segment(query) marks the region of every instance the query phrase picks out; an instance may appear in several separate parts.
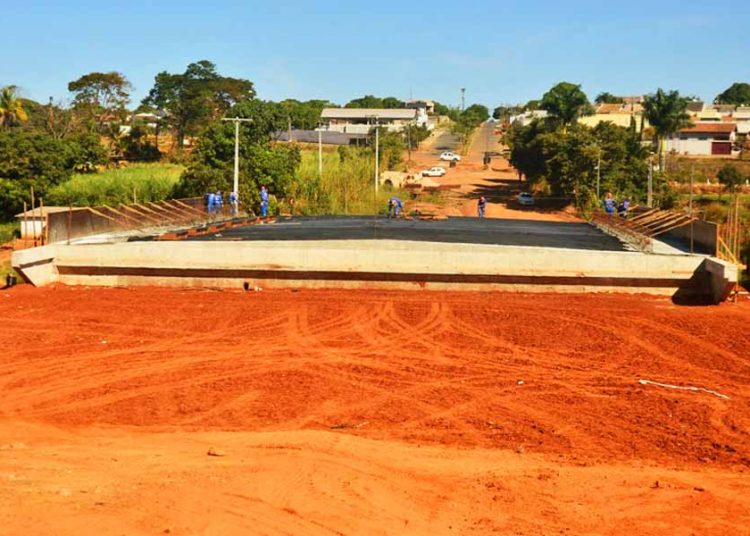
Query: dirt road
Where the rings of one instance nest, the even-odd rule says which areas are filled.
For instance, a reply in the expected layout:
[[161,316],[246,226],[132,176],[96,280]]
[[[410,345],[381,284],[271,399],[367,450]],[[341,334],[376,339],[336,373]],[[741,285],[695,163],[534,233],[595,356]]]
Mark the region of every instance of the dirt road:
[[434,179],[437,183],[451,187],[450,191],[444,193],[447,203],[443,208],[419,202],[415,205],[423,212],[431,212],[451,216],[475,216],[477,212],[477,201],[481,195],[488,199],[486,218],[524,219],[548,221],[580,221],[568,211],[552,210],[542,210],[537,207],[523,207],[517,204],[516,197],[522,186],[518,181],[517,174],[505,158],[494,156],[489,168],[485,169],[483,158],[486,151],[494,152],[502,150],[500,143],[500,136],[494,133],[495,127],[493,123],[483,123],[475,133],[468,153],[456,167],[450,168],[448,162],[441,162],[438,157],[443,150],[457,150],[458,143],[456,137],[443,133],[438,134],[435,142],[427,145],[425,149],[412,153],[410,171],[417,171],[438,165],[443,167],[448,171],[444,177]]
[[[750,340],[742,336],[750,319],[750,303],[686,309],[652,297],[339,291],[210,292],[197,290],[48,288],[19,287],[0,293],[4,346],[0,362],[0,527],[9,534],[545,534],[567,532],[574,534],[742,534],[750,519]],[[640,384],[639,379],[710,389],[728,397]]]

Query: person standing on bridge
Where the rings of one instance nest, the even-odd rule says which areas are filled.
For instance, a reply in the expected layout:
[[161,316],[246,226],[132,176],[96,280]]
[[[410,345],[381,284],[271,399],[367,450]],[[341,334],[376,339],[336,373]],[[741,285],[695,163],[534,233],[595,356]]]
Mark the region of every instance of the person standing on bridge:
[[238,215],[238,196],[237,192],[233,191],[232,191],[229,196],[229,201],[231,210],[231,214],[233,217]]
[[222,194],[220,190],[217,190],[216,194],[215,195],[215,212],[220,213],[222,209],[223,203],[223,198]]
[[485,213],[487,201],[485,197],[481,196],[478,201],[477,207],[478,211],[478,216],[479,218],[483,218],[485,217]]
[[630,203],[630,202],[628,198],[626,198],[619,204],[618,209],[618,215],[622,218],[627,220]]
[[606,196],[604,200],[604,209],[608,216],[613,216],[615,212],[617,204],[611,192],[607,192]]
[[260,206],[261,210],[261,217],[266,217],[268,212],[269,200],[269,195],[267,190],[265,186],[261,186],[260,196],[261,202]]
[[207,211],[209,215],[213,214],[215,210],[215,194],[212,192],[210,192],[206,194],[206,201]]

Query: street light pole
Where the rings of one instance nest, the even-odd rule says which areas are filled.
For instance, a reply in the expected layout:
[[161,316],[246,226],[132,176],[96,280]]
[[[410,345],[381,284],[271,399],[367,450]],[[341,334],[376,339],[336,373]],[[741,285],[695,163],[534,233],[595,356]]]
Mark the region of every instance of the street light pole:
[[233,118],[222,118],[222,121],[229,121],[234,122],[235,128],[235,140],[234,163],[234,171],[233,192],[238,195],[239,181],[239,124],[242,122],[251,122],[253,119],[235,117]]
[[647,193],[647,206],[652,209],[653,201],[652,197],[653,181],[653,163],[652,158],[649,158],[648,178]]

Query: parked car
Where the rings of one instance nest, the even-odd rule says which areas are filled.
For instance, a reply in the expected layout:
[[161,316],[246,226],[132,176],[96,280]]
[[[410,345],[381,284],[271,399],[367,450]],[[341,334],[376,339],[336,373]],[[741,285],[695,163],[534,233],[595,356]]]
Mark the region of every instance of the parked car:
[[446,170],[442,167],[435,166],[421,172],[422,176],[433,177],[440,177],[446,175]]
[[533,196],[529,193],[525,192],[523,192],[518,195],[518,201],[520,205],[531,206],[529,205],[534,205],[534,200]]
[[461,156],[452,152],[448,151],[444,152],[440,155],[440,160],[447,161],[455,161],[457,162],[461,160]]

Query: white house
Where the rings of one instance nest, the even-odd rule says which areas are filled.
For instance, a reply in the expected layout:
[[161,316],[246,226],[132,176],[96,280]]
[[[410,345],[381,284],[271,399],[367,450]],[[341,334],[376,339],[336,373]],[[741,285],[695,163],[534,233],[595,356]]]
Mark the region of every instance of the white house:
[[541,119],[547,116],[547,110],[530,110],[520,114],[514,115],[510,117],[510,124],[517,123],[521,126],[526,126],[536,119]]
[[413,109],[370,109],[348,108],[324,108],[321,114],[321,121],[325,124],[320,128],[324,130],[352,134],[367,135],[375,124],[389,131],[401,131],[407,124],[428,125],[428,117],[425,108]]
[[87,209],[80,207],[72,207],[47,206],[43,207],[38,207],[34,209],[30,209],[25,212],[20,213],[15,216],[20,222],[21,239],[34,239],[41,238],[44,234],[47,224],[47,218],[49,214],[64,212],[73,212]]
[[747,135],[750,134],[750,107],[738,107],[734,112],[732,116],[735,122],[737,127],[737,134]]
[[697,123],[690,127],[681,129],[676,135],[667,140],[666,147],[667,151],[673,151],[679,154],[692,155],[731,155],[736,133],[736,124],[732,122],[708,122],[706,123]]

